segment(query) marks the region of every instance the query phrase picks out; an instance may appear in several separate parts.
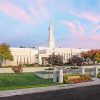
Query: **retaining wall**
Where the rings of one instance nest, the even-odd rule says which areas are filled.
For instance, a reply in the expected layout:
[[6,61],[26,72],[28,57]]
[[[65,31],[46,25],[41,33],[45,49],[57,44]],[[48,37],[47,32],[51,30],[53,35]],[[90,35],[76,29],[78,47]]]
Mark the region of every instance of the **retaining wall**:
[[[23,72],[30,72],[43,71],[46,69],[51,68],[49,67],[31,67],[27,68],[23,68]],[[14,73],[12,70],[12,68],[0,68],[0,73]]]

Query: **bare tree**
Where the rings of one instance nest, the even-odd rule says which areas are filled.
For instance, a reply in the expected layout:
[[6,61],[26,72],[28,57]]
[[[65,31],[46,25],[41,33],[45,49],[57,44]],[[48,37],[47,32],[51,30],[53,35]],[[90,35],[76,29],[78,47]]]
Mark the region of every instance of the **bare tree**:
[[48,60],[47,58],[48,63],[52,65],[54,68],[55,66],[56,65],[60,66],[63,65],[63,56],[62,56],[59,54],[55,55],[54,53],[50,55],[49,54]]
[[79,55],[73,55],[75,56],[71,56],[73,57],[69,59],[69,63],[75,67],[76,66],[81,66],[84,61],[84,58],[82,57],[77,56]]

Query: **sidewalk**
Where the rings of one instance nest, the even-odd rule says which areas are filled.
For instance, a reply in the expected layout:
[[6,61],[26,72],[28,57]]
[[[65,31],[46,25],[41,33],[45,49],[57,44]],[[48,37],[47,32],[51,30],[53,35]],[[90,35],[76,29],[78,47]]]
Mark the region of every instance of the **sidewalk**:
[[54,86],[42,87],[34,88],[20,89],[14,90],[0,91],[0,97],[4,97],[17,95],[30,94],[34,93],[45,92],[59,90],[64,89],[68,89],[80,87],[83,87],[96,85],[100,85],[100,79],[94,78],[93,79],[94,81],[82,83],[73,84],[69,84],[59,85]]

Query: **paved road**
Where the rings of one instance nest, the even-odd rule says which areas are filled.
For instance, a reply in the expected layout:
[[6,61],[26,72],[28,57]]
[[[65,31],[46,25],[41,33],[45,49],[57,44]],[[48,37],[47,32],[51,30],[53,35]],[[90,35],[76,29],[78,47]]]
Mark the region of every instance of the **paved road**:
[[100,100],[100,85],[96,86],[83,87],[79,88],[67,89],[52,91],[53,92],[38,93],[24,95],[16,96],[7,97],[3,97],[3,99],[1,96],[0,100]]

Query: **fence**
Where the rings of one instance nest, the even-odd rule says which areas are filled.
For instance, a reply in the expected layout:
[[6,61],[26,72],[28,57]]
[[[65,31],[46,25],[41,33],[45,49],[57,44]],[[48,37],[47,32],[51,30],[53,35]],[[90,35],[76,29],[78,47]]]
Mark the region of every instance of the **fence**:
[[86,68],[85,71],[86,74],[94,77],[96,74],[96,69],[95,68],[91,68],[90,70],[90,68]]
[[64,74],[82,74],[82,69],[65,69],[64,72]]
[[36,74],[37,76],[42,78],[45,79],[53,79],[53,72],[49,71],[42,71],[38,72],[35,72],[35,76]]
[[[83,74],[82,71],[81,67],[80,69],[64,69],[64,74]],[[96,76],[96,68],[95,67],[93,68],[85,68],[85,73],[83,73],[91,76]],[[100,67],[98,70],[98,73],[100,73]]]

